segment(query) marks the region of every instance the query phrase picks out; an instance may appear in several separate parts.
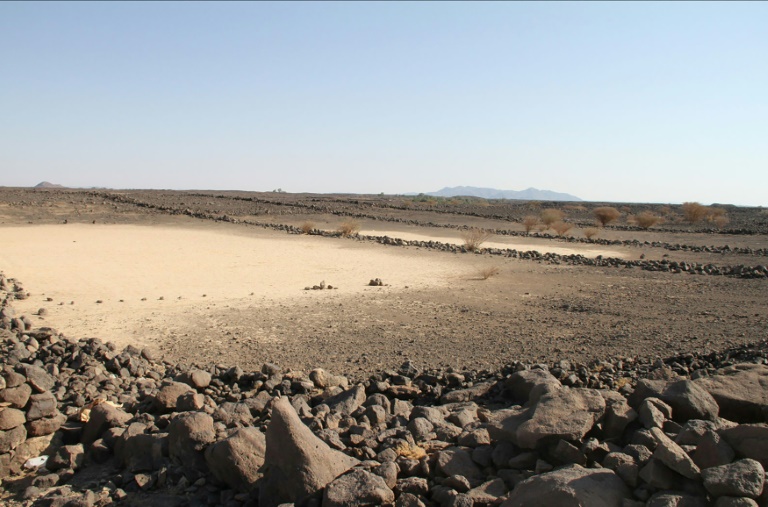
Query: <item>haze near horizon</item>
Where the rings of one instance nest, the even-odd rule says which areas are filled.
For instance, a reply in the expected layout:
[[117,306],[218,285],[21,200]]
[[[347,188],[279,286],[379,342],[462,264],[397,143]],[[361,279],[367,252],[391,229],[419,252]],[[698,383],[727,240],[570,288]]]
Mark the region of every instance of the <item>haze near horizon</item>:
[[733,203],[743,205],[768,205],[768,142],[768,68],[764,63],[768,42],[764,30],[768,12],[767,3],[226,3],[88,3],[4,2],[0,4],[0,168],[0,186],[32,186],[42,181],[77,187],[270,190],[280,188],[292,192],[403,193],[436,191],[444,187],[471,186],[508,190],[547,189],[594,201]]

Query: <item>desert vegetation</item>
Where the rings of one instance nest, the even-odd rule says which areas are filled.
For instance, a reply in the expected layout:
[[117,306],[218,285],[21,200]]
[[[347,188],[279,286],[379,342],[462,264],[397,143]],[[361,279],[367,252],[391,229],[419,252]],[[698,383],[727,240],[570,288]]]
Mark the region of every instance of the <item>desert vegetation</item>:
[[568,223],[563,221],[557,221],[550,226],[555,232],[559,236],[563,236],[569,231],[573,228],[573,224]]
[[530,215],[523,218],[522,225],[524,226],[526,234],[530,234],[530,233],[539,223],[538,217],[532,216]]
[[584,236],[588,239],[592,239],[596,237],[597,237],[598,233],[599,232],[597,228],[591,227],[583,230],[583,232]]
[[299,227],[303,234],[309,234],[314,230],[316,226],[314,222],[308,221],[304,221]]
[[497,266],[493,265],[494,266],[487,266],[482,268],[478,270],[478,277],[483,280],[486,280],[490,278],[499,274],[501,269]]
[[492,232],[484,229],[476,228],[471,228],[461,232],[461,237],[464,242],[464,247],[469,251],[475,251],[479,249],[482,244],[490,238],[493,234]]
[[549,228],[558,221],[562,221],[565,215],[562,210],[551,208],[541,211],[541,222]]
[[615,208],[611,207],[604,206],[602,207],[598,207],[593,210],[593,214],[595,218],[602,227],[604,227],[608,224],[616,220],[621,216],[621,212]]
[[632,221],[639,227],[646,230],[655,225],[663,222],[663,218],[649,211],[644,211],[633,217]]
[[355,234],[360,231],[360,226],[359,222],[352,220],[346,220],[340,224],[337,230],[343,237],[348,237]]
[[707,216],[709,212],[706,206],[702,205],[697,202],[687,202],[682,205],[682,210],[684,218],[688,223],[694,224],[701,221]]

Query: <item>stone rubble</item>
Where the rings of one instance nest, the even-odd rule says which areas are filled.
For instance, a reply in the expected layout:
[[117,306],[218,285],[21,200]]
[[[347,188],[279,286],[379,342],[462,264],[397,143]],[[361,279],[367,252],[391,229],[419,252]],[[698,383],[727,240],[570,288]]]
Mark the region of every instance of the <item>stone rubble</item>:
[[[763,347],[706,356],[686,356],[651,362],[629,358],[592,364],[512,365],[498,372],[421,371],[407,360],[397,371],[384,371],[356,383],[318,368],[306,374],[266,363],[260,371],[246,372],[237,367],[174,364],[155,359],[149,351],[128,347],[122,351],[97,339],[70,339],[49,328],[34,328],[30,320],[15,314],[11,302],[25,290],[17,281],[0,275],[0,504],[104,506],[108,505],[341,506],[506,507],[539,505],[616,507],[689,505],[768,506],[765,471],[768,461],[768,370]],[[47,456],[44,464],[30,465],[28,459]]]

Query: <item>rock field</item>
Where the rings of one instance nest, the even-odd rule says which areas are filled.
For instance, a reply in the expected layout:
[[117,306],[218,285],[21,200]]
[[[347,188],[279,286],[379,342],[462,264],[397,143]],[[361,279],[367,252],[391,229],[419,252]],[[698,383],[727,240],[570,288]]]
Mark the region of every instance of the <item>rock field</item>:
[[0,377],[0,469],[2,501],[9,505],[84,506],[101,505],[348,506],[655,506],[768,506],[764,467],[768,465],[768,344],[762,343],[713,355],[690,354],[653,362],[631,361],[602,362],[587,368],[562,361],[552,364],[511,364],[497,373],[482,375],[449,370],[420,371],[410,362],[357,383],[318,368],[308,372],[284,371],[276,364],[264,364],[258,372],[218,364],[204,370],[157,360],[149,351],[129,347],[122,351],[97,339],[69,339],[48,328],[35,328],[29,317],[14,314],[13,300],[27,296],[19,281],[1,276],[0,326],[2,373]]

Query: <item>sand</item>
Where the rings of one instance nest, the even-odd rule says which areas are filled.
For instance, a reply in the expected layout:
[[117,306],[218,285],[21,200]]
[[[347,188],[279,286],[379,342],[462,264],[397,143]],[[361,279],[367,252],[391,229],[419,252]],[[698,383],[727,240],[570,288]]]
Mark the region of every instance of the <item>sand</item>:
[[[64,224],[0,228],[4,241],[0,251],[0,263],[7,275],[17,278],[32,295],[29,299],[15,302],[16,310],[30,315],[45,307],[48,313],[38,325],[49,325],[71,336],[97,336],[123,346],[130,344],[151,347],[157,334],[166,335],[192,316],[206,310],[306,302],[318,298],[329,301],[381,288],[366,286],[371,278],[380,277],[389,285],[384,289],[392,291],[444,286],[466,273],[468,267],[452,256],[428,257],[414,249],[393,248],[341,239],[291,235],[255,228],[246,229],[225,224],[211,224],[207,226],[172,226]],[[309,292],[304,289],[323,281],[339,289]]]

